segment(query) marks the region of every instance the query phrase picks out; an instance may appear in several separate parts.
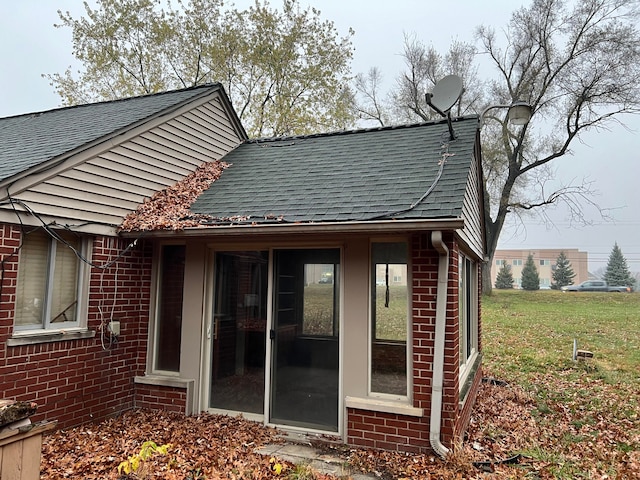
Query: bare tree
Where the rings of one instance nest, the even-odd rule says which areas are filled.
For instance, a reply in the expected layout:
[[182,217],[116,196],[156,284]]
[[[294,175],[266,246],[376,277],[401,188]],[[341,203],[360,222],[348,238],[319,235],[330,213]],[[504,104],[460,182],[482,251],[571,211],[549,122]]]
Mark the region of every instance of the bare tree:
[[357,114],[361,120],[374,122],[380,126],[428,121],[440,117],[425,104],[425,93],[430,92],[437,81],[446,75],[453,74],[460,76],[463,80],[464,93],[453,114],[459,116],[475,112],[481,109],[482,105],[483,86],[479,79],[477,66],[474,62],[476,54],[475,46],[462,42],[454,41],[446,54],[442,55],[432,47],[427,47],[413,35],[405,35],[402,55],[406,68],[396,79],[395,86],[386,94],[381,93],[382,74],[377,67],[372,67],[366,75],[360,74],[356,76],[355,89],[356,96],[355,105]]
[[[499,37],[493,28],[481,26],[477,29],[478,49],[456,41],[444,57],[411,37],[405,38],[404,53],[406,67],[392,93],[393,107],[402,113],[393,115],[394,120],[425,120],[433,118],[424,101],[424,93],[432,90],[434,83],[445,75],[456,74],[462,77],[465,90],[454,114],[486,113],[482,130],[485,218],[487,252],[491,261],[507,216],[536,212],[543,215],[546,207],[564,204],[574,220],[582,221],[585,202],[593,205],[591,183],[579,180],[559,185],[554,178],[554,160],[571,152],[572,143],[621,121],[622,114],[640,114],[640,34],[637,29],[640,8],[638,0],[533,0],[530,6],[517,9]],[[518,128],[508,124],[506,109],[485,110],[489,105],[510,104],[516,101],[527,101],[533,108],[533,117],[527,125]],[[479,54],[494,68],[495,76],[487,82],[480,81],[475,63]],[[482,269],[485,294],[491,290],[490,262]]]
[[[489,84],[488,92],[492,103],[508,103],[525,99],[533,108],[534,114],[530,123],[518,129],[508,126],[506,115],[500,116],[483,135],[485,167],[485,223],[489,255],[492,260],[507,215],[564,202],[573,216],[580,219],[582,215],[581,204],[590,201],[590,183],[571,184],[549,189],[550,162],[570,152],[570,145],[588,133],[609,127],[612,122],[619,122],[622,114],[640,112],[640,90],[637,80],[640,70],[640,36],[637,30],[638,18],[638,2],[629,0],[584,0],[573,3],[562,0],[534,0],[530,7],[522,8],[513,13],[509,26],[504,32],[504,48],[499,45],[494,29],[483,27],[478,28],[478,38],[499,76]],[[483,272],[484,285],[490,289],[488,266]]]

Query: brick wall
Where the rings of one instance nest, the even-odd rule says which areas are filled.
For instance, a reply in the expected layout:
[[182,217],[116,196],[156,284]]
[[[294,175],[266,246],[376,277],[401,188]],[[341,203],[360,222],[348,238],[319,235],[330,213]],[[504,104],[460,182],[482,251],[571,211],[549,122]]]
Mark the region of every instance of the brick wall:
[[[0,260],[2,268],[2,301],[0,308],[0,398],[37,402],[39,412],[32,418],[36,421],[44,419],[57,420],[61,428],[111,416],[134,406],[134,376],[143,374],[146,362],[146,347],[150,297],[151,257],[151,246],[141,242],[127,252],[108,268],[91,267],[87,323],[88,329],[96,332],[95,337],[7,347],[7,340],[13,334],[13,311],[15,307],[16,279],[18,260],[17,250],[21,233],[18,226],[2,225],[0,229]],[[130,241],[116,238],[96,238],[93,244],[92,263],[103,266],[121,254]],[[111,318],[121,321],[121,334],[117,343],[109,343],[108,336],[102,336],[102,330]]]
[[161,386],[142,384],[136,385],[136,407],[150,409],[162,410],[184,414],[187,401],[187,392],[185,388]]
[[428,419],[385,413],[355,409],[349,408],[348,413],[348,419],[347,423],[348,433],[347,444],[370,448],[417,453],[424,453],[430,451]]

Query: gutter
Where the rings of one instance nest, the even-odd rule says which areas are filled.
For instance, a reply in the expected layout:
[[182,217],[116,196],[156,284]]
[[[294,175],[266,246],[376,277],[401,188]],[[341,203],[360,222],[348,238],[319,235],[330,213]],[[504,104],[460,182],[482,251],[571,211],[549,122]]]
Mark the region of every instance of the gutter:
[[438,282],[436,302],[436,312],[434,346],[434,354],[432,372],[431,410],[430,417],[430,444],[435,453],[443,459],[451,451],[441,443],[441,422],[443,391],[445,334],[446,320],[446,305],[447,299],[448,277],[449,250],[442,239],[442,231],[432,231],[431,237],[432,245],[440,255],[438,269]]
[[[364,234],[389,233],[432,230],[436,229],[447,230],[455,230],[464,228],[464,221],[458,217],[449,219],[415,220],[350,221],[341,221],[309,223],[296,222],[271,224],[248,224],[222,225],[206,227],[192,227],[179,230],[157,230],[143,231],[146,237],[170,238],[175,237],[226,237],[239,236],[246,239],[247,235],[305,234],[338,233],[360,233]],[[119,236],[126,238],[135,238],[140,236],[141,231],[135,230],[133,231],[119,231]]]

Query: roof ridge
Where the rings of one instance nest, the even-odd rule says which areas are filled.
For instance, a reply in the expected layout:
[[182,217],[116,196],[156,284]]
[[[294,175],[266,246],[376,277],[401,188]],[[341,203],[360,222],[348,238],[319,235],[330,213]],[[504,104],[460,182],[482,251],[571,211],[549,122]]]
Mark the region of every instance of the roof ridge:
[[130,97],[121,98],[110,100],[104,100],[95,102],[64,106],[45,110],[12,115],[5,117],[0,117],[0,120],[11,119],[22,117],[36,117],[48,113],[93,106],[100,105],[118,103],[122,103],[133,100],[182,92],[201,89],[223,88],[221,82],[212,82],[179,89],[167,90]]
[[[257,144],[281,141],[327,137],[379,131],[385,131],[415,128],[433,125],[444,124],[448,123],[446,119],[440,119],[431,121],[407,124],[401,124],[378,127],[370,127],[346,130],[340,130],[328,132],[299,135],[290,135],[271,137],[261,137],[246,140],[244,143],[253,143]],[[474,119],[478,119],[479,115],[466,115],[452,118],[452,122]]]

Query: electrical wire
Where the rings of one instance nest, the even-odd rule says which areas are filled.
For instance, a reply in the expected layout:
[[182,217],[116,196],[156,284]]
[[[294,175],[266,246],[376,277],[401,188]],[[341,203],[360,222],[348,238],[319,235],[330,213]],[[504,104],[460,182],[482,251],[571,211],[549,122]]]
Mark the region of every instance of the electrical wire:
[[[8,202],[2,202],[0,205],[10,205],[18,220],[21,232],[19,245],[9,254],[2,258],[0,262],[0,298],[2,298],[5,274],[5,265],[8,260],[15,257],[23,246],[25,237],[34,231],[42,229],[53,239],[69,248],[81,262],[99,270],[101,299],[103,303],[106,296],[104,291],[103,280],[108,269],[115,265],[115,289],[113,293],[113,302],[111,306],[111,312],[109,316],[105,316],[103,309],[104,304],[98,304],[98,311],[100,319],[99,329],[102,350],[109,350],[117,341],[117,337],[110,332],[107,319],[112,322],[115,310],[118,286],[117,281],[119,267],[118,262],[133,248],[137,245],[138,241],[144,235],[144,231],[131,242],[113,258],[106,262],[99,264],[87,259],[83,253],[64,239],[52,226],[56,223],[48,223],[24,201],[12,197],[9,191],[10,185],[7,189]],[[16,208],[19,204],[27,213],[37,219],[42,225],[27,230],[22,218],[22,213]],[[112,240],[119,243],[119,239],[109,238],[108,250],[113,250]],[[68,226],[62,226],[65,230],[74,233]],[[103,237],[103,242],[107,240],[107,237]],[[108,342],[104,341],[106,335]]]
[[433,191],[439,182],[443,173],[444,167],[448,158],[455,155],[454,153],[449,153],[449,142],[443,143],[441,147],[444,151],[440,160],[438,161],[439,169],[433,182],[427,190],[419,199],[415,201],[407,208],[389,212],[364,219],[366,220],[376,220],[389,217],[393,217],[405,213],[410,212],[423,202]]
[[[102,269],[108,269],[121,258],[137,245],[137,242],[144,236],[145,232],[143,232],[137,237],[113,259],[103,264],[98,264],[89,260],[79,251],[72,245],[59,235],[55,229],[51,228],[52,224],[48,223],[25,202],[21,200],[12,198],[9,194],[9,201],[22,227],[24,226],[20,213],[15,207],[16,204],[22,206],[30,215],[39,220],[42,225],[36,228],[41,228],[53,238],[57,241],[63,244],[72,250],[76,256],[83,262],[95,268]],[[61,226],[67,231],[73,232],[72,230],[64,226]]]

